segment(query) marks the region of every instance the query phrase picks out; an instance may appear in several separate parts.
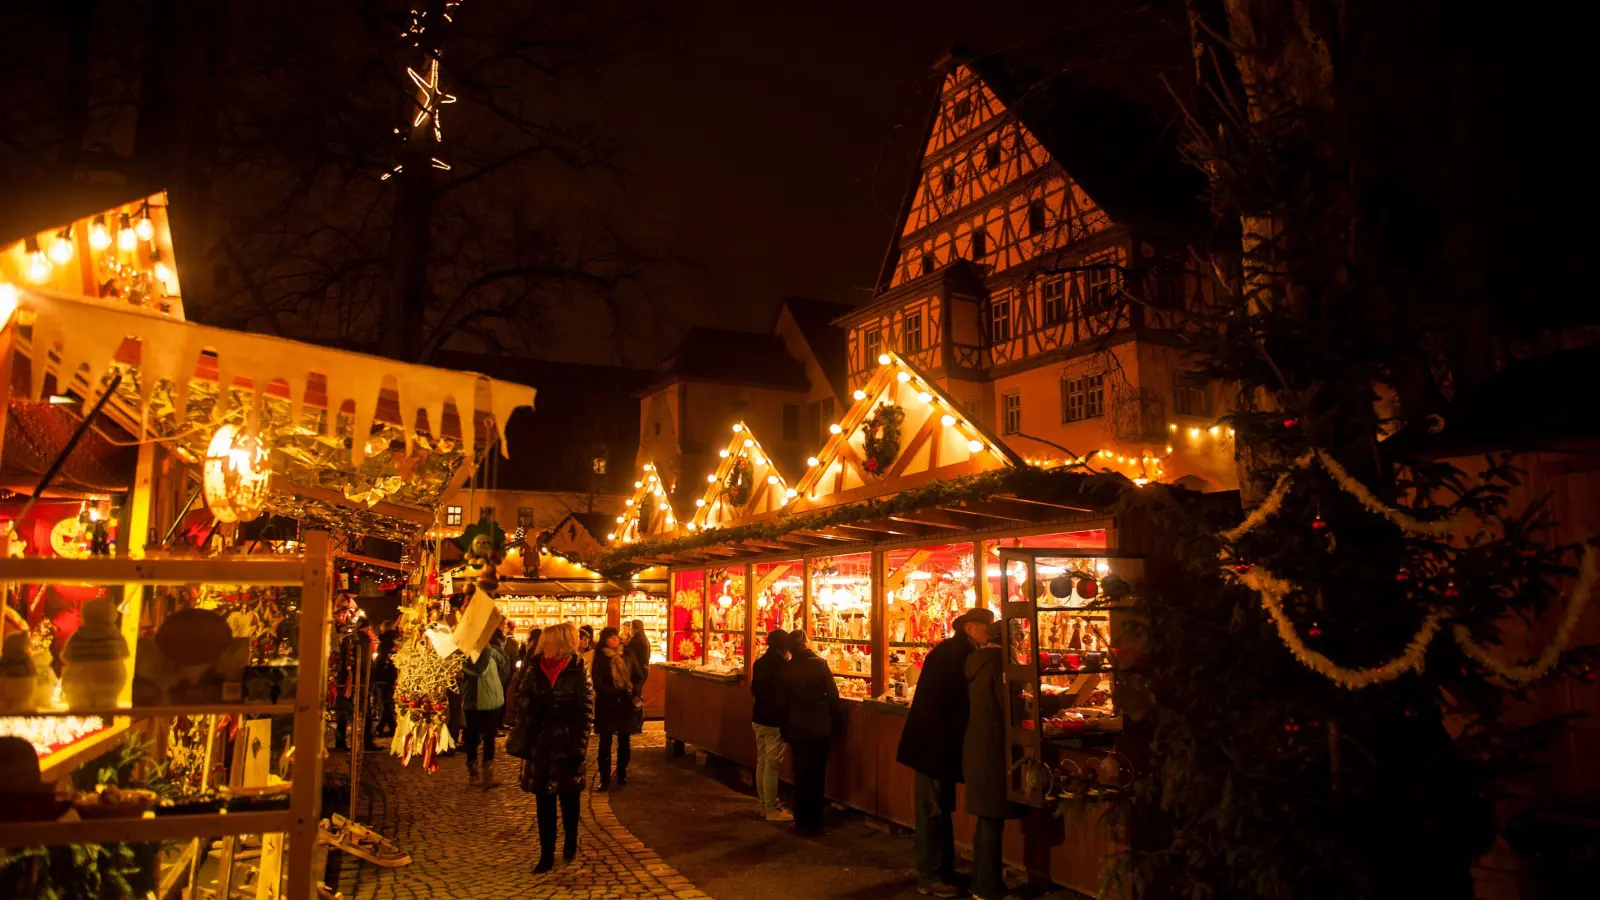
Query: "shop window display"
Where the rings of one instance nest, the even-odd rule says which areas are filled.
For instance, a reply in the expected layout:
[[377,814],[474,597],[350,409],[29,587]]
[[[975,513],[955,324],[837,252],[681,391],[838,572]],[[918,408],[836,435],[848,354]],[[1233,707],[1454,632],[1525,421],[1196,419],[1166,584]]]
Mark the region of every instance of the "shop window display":
[[650,643],[652,663],[663,662],[667,660],[667,605],[666,598],[641,591],[634,591],[622,596],[620,604],[620,620],[625,632],[631,627],[630,623],[636,620],[642,621],[645,634]]
[[708,623],[706,638],[706,668],[720,672],[742,672],[744,668],[744,639],[746,620],[745,570],[743,565],[724,569],[711,569],[706,572],[706,612]]
[[871,553],[814,559],[809,564],[810,594],[810,638],[814,651],[825,660],[836,677],[842,697],[869,697],[872,670],[871,574],[872,570]]
[[885,605],[889,653],[887,665],[888,701],[909,703],[924,659],[931,648],[951,634],[950,623],[963,612],[978,604],[972,542],[958,544],[889,551],[886,555]]
[[803,627],[803,563],[798,560],[757,564],[752,569],[753,585],[752,589],[755,599],[755,655],[759,657],[766,651],[768,633],[777,629],[792,631]]
[[703,662],[704,602],[706,579],[703,569],[672,573],[673,602],[670,614],[670,623],[667,655],[669,661],[697,666]]

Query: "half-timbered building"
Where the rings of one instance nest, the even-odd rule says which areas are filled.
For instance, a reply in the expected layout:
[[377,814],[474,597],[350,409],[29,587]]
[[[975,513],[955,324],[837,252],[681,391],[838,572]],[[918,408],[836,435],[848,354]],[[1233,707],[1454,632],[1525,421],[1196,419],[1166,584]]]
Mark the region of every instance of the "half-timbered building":
[[943,64],[943,82],[927,126],[921,161],[905,200],[872,302],[838,320],[848,331],[848,387],[861,388],[878,369],[880,356],[891,350],[925,372],[971,417],[986,423],[1019,457],[1039,461],[1089,457],[1132,476],[1176,480],[1207,490],[1232,486],[1231,445],[1227,428],[1215,427],[1220,388],[1190,376],[1170,334],[1170,311],[1196,289],[1163,263],[1204,217],[1200,178],[1178,156],[1174,139],[1144,108],[1056,78],[1028,74],[997,55],[957,49]]

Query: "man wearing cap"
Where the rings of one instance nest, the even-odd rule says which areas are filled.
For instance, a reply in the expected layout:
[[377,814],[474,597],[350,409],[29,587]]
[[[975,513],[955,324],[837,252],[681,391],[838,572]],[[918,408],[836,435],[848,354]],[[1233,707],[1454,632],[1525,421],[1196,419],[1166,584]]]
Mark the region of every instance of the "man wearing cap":
[[915,771],[915,843],[919,893],[942,898],[958,897],[963,891],[956,881],[952,815],[956,805],[956,785],[962,781],[962,752],[969,707],[966,660],[973,651],[987,643],[995,616],[989,609],[977,608],[966,611],[951,624],[955,634],[939,643],[926,655],[897,751],[897,761]]

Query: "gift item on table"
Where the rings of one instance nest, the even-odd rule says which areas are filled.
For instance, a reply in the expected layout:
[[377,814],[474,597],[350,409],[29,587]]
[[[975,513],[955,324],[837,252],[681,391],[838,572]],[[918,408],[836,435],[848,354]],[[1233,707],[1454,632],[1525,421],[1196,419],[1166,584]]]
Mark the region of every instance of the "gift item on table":
[[125,661],[130,655],[126,640],[117,626],[117,609],[109,598],[100,597],[86,601],[82,607],[82,623],[68,640],[62,651],[63,667],[61,686],[69,704],[74,707],[115,706],[128,673]]

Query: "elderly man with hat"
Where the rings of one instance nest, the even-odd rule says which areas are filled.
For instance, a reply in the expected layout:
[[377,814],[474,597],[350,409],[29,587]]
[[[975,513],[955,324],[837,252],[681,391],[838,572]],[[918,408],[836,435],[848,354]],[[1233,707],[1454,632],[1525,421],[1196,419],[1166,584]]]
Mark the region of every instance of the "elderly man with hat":
[[954,635],[938,643],[926,656],[897,751],[897,761],[915,771],[915,843],[919,893],[939,897],[958,897],[963,891],[956,882],[952,815],[956,805],[956,785],[963,780],[962,755],[969,710],[967,657],[988,642],[995,615],[988,609],[974,608],[957,617],[952,624]]

